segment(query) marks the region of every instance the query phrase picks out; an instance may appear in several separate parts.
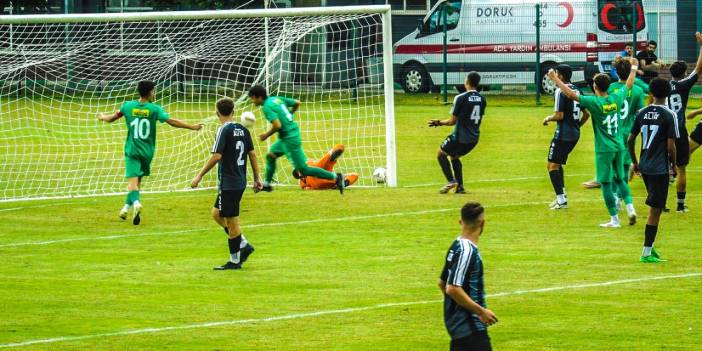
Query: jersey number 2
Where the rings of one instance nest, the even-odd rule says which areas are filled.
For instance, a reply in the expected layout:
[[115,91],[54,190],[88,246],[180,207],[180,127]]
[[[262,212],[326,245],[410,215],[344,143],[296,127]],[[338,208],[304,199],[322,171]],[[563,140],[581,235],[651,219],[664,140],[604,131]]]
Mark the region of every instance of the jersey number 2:
[[236,150],[240,151],[239,152],[239,155],[237,160],[237,164],[238,166],[242,166],[245,165],[244,154],[244,149],[245,149],[243,141],[240,140],[236,142]]

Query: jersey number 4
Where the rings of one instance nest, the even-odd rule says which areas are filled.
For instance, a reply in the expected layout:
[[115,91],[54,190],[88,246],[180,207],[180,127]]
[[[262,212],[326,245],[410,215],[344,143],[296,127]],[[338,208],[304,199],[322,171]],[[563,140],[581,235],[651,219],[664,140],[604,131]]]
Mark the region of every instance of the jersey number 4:
[[473,109],[471,114],[470,119],[475,123],[473,124],[477,125],[480,123],[481,117],[480,110],[480,106],[475,105]]
[[150,122],[148,119],[136,118],[130,124],[132,131],[133,139],[138,140],[144,140],[149,138],[150,134]]

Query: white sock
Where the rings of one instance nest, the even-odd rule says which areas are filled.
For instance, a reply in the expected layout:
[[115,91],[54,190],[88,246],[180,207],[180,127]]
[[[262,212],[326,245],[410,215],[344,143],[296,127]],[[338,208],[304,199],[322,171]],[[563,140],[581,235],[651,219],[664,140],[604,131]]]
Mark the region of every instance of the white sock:
[[621,223],[620,222],[618,215],[613,215],[615,216],[611,216],[611,222],[617,224]]
[[642,256],[650,256],[652,251],[652,247],[647,247],[645,246],[643,247]]
[[240,252],[235,252],[237,253],[230,254],[230,261],[233,263],[238,264],[240,262],[239,253]]
[[241,236],[240,234],[241,238],[240,248],[244,248],[244,247],[249,244],[248,243],[246,239],[242,233]]
[[132,206],[128,204],[124,204],[124,207],[123,205],[122,211],[128,211],[131,207]]
[[563,204],[567,202],[566,197],[565,199],[565,195],[557,195],[557,203],[559,204]]
[[134,201],[133,206],[141,206],[140,202],[141,201],[138,200]]
[[633,203],[631,204],[627,204],[626,207],[628,214],[631,215],[636,213],[634,207]]

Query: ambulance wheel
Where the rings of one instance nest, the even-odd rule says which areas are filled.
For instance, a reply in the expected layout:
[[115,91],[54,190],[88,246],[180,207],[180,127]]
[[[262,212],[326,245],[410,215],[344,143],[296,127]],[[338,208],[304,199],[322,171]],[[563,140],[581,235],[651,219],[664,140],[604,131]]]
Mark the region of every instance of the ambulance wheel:
[[540,89],[543,94],[553,95],[557,87],[554,82],[553,82],[548,78],[547,74],[550,69],[555,69],[557,65],[549,63],[541,64],[541,73],[540,71],[541,76],[539,81]]
[[430,91],[432,85],[430,76],[422,65],[414,63],[405,67],[402,74],[402,87],[406,93],[426,93]]

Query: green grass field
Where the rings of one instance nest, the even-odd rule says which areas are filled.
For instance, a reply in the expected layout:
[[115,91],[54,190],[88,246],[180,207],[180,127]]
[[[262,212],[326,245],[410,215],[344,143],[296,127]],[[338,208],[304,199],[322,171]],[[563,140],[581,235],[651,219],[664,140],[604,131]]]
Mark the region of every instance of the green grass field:
[[[350,189],[343,197],[335,192],[305,192],[290,187],[244,197],[241,218],[246,236],[257,249],[242,271],[211,271],[228,258],[225,236],[208,215],[216,194],[212,190],[142,195],[146,211],[138,228],[116,218],[123,196],[0,203],[0,348],[35,350],[447,350],[449,339],[443,325],[441,295],[436,285],[446,250],[458,232],[458,208],[467,201],[480,201],[487,207],[486,230],[479,245],[485,262],[488,305],[501,320],[490,329],[494,350],[699,350],[702,343],[702,242],[699,229],[702,225],[702,165],[698,155],[691,161],[688,190],[690,214],[664,214],[656,247],[670,261],[656,266],[638,263],[647,211],[641,179],[636,179],[632,186],[640,221],[633,227],[605,231],[597,225],[608,218],[599,191],[582,189],[579,184],[593,176],[592,127],[588,124],[566,170],[570,210],[552,212],[546,207],[553,197],[544,162],[554,127],[542,127],[540,122],[551,110],[550,103],[536,108],[531,98],[490,97],[479,146],[463,160],[468,195],[438,195],[443,180],[435,158],[436,149],[450,129],[429,129],[424,121],[447,115],[448,107],[437,103],[434,97],[399,97],[397,101],[397,141],[400,188]],[[673,189],[668,204],[674,205]]]

